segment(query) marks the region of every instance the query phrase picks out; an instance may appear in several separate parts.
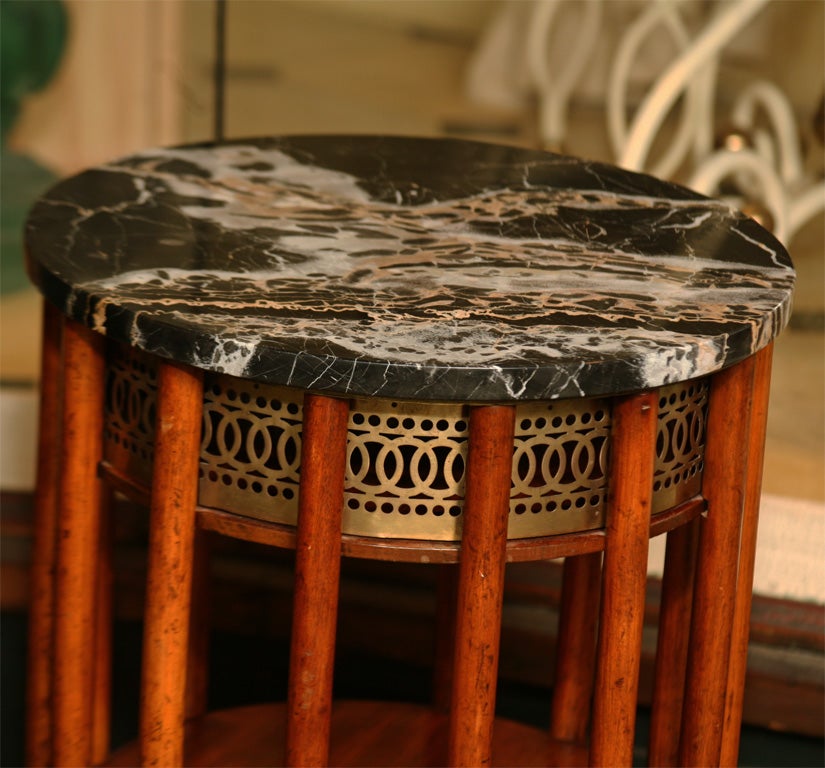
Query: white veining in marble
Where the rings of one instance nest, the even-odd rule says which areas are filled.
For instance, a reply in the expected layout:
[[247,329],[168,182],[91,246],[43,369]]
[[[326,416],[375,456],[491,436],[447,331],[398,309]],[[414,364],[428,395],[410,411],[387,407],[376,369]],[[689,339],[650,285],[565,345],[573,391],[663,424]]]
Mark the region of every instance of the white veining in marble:
[[[784,248],[764,231],[721,204],[648,178],[557,156],[494,147],[486,158],[483,144],[402,140],[313,138],[259,146],[244,144],[148,151],[59,185],[35,208],[29,223],[34,278],[74,317],[136,346],[212,370],[324,391],[432,399],[507,400],[594,395],[657,386],[710,373],[764,347],[787,322],[794,276]],[[425,150],[445,153],[446,161],[467,165],[466,179],[435,162]],[[364,162],[363,175],[341,170]]]

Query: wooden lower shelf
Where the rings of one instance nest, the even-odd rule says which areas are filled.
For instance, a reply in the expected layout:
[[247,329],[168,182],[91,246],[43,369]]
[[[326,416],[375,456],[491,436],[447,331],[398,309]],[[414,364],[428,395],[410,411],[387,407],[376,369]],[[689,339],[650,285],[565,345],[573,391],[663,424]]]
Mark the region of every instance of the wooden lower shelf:
[[[754,595],[743,721],[749,725],[822,739],[825,728],[825,643],[825,607],[819,604],[796,602]],[[435,566],[378,563],[344,557],[338,645],[343,651],[428,669],[433,665]],[[287,648],[292,604],[292,552],[213,536],[213,630],[253,642],[264,637]],[[557,609],[560,595],[561,566],[555,562],[508,564],[500,666],[500,684],[522,684],[548,690],[552,684]],[[0,584],[0,609],[11,614],[25,611],[28,601],[33,499],[32,495],[0,493]],[[116,539],[114,601],[117,620],[130,623],[141,620],[144,600],[147,516],[146,509],[118,497],[113,518]],[[648,584],[645,642],[640,679],[640,705],[647,706],[650,702],[660,581],[651,579]],[[278,690],[280,677],[269,680],[266,690]],[[115,675],[123,679],[125,662],[121,659]],[[22,688],[15,692],[22,712]],[[223,666],[218,664],[215,674],[222,674]]]
[[[336,701],[333,707],[330,766],[378,766],[442,766],[446,764],[447,716],[423,706],[407,703],[364,701]],[[282,703],[249,706],[212,712],[188,725],[186,733],[185,765],[192,768],[225,766],[242,767],[269,767],[283,764],[286,706]],[[493,766],[585,766],[589,755],[585,748],[555,741],[546,733],[530,726],[499,718],[494,727]],[[111,767],[139,765],[138,744],[132,743],[114,753],[108,763]]]

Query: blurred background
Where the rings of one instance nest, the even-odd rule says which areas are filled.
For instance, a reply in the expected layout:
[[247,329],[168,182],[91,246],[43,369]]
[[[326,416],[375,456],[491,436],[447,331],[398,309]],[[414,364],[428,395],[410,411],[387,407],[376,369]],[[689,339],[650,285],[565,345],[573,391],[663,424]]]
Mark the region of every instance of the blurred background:
[[[767,226],[787,245],[799,273],[794,316],[776,346],[760,528],[746,720],[760,732],[781,731],[796,735],[779,744],[786,758],[774,763],[760,747],[742,757],[753,764],[822,765],[825,592],[825,138],[825,3],[820,0],[673,0],[355,0],[186,2],[179,0],[45,0],[0,2],[2,47],[2,249],[0,253],[0,548],[2,554],[3,668],[3,765],[16,765],[18,744],[9,736],[22,711],[22,667],[16,662],[24,647],[41,303],[25,279],[20,233],[26,211],[38,194],[57,178],[148,146],[288,133],[375,133],[461,137],[561,151],[649,172],[728,199]],[[272,640],[283,628],[249,621],[255,599],[269,606],[275,577],[248,564],[267,557],[226,551],[220,578],[227,584],[245,583],[250,610],[223,613],[220,631]],[[140,550],[140,513],[128,510],[122,515],[118,613],[123,623],[140,619]],[[554,632],[541,613],[554,598],[554,572],[516,573],[510,597],[535,618],[510,628],[535,639]],[[529,681],[534,643],[520,664],[502,670],[517,685]],[[651,554],[651,594],[654,602],[663,549],[655,539]],[[397,646],[383,654],[404,663],[422,663],[421,653]],[[398,588],[414,595],[422,584],[403,575]],[[353,634],[353,652],[379,653]],[[371,576],[354,573],[354,591]]]

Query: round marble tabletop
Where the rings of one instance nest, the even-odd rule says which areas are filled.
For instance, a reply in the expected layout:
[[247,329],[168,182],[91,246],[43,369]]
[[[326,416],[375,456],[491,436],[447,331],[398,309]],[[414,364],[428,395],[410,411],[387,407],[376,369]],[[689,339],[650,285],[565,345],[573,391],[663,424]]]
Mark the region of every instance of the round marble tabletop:
[[760,350],[786,325],[795,274],[786,251],[769,233],[725,205],[668,183],[604,165],[541,152],[458,140],[310,136],[149,150],[90,170],[55,185],[33,208],[25,229],[29,275],[47,298],[72,318],[112,338],[154,354],[213,371],[320,392],[426,400],[482,402],[594,396],[651,388],[712,373]]

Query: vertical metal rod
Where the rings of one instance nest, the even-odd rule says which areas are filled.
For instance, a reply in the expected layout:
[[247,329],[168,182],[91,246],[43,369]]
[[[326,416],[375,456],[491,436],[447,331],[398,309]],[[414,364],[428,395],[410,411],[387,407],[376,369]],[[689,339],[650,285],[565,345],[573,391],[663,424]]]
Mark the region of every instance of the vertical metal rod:
[[214,141],[219,142],[224,140],[224,134],[225,93],[226,67],[226,0],[216,0],[215,11],[215,55],[213,79],[214,95]]

